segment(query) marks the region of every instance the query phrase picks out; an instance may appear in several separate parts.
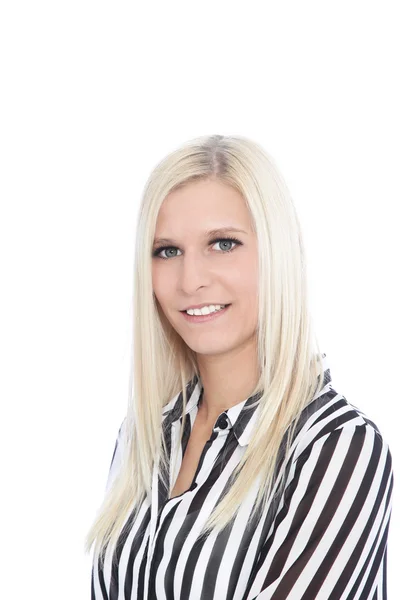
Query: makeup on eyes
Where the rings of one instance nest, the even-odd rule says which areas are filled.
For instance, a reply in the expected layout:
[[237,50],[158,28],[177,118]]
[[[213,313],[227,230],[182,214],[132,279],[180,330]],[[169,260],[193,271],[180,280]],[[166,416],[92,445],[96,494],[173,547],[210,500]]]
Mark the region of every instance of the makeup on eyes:
[[[217,238],[210,241],[208,245],[212,245],[219,242],[232,242],[237,245],[230,249],[225,251],[217,251],[222,254],[226,254],[232,252],[237,246],[244,245],[241,241],[234,237],[227,237],[225,238]],[[152,255],[154,257],[158,257],[164,260],[168,260],[170,258],[175,258],[173,257],[163,257],[159,254],[164,250],[171,249],[176,247],[171,245],[166,247],[165,245],[154,249]]]

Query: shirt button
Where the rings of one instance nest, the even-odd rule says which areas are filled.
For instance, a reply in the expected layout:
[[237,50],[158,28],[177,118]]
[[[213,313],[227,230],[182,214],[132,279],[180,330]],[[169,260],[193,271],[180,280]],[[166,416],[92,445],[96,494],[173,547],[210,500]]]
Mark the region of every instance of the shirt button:
[[224,414],[222,414],[218,419],[216,424],[216,428],[217,427],[221,429],[226,429],[228,426],[227,416]]

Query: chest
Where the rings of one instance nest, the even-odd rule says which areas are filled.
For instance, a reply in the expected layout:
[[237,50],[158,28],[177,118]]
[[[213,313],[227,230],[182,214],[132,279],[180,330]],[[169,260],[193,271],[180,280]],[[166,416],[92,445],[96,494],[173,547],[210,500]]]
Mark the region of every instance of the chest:
[[212,433],[212,428],[208,427],[205,427],[195,423],[194,425],[184,453],[178,475],[173,487],[170,498],[180,495],[189,489],[192,483],[198,467],[200,459],[206,444]]

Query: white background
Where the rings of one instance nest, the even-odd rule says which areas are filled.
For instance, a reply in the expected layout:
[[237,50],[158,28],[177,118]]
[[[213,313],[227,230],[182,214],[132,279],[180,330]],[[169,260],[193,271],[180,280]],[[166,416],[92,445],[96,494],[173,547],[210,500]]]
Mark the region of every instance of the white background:
[[[193,136],[216,133],[245,135],[259,142],[275,158],[296,203],[307,248],[314,319],[322,349],[327,354],[335,389],[374,420],[391,447],[395,471],[399,453],[399,138],[399,40],[398,3],[385,0],[218,2],[112,2],[80,0],[27,2],[4,0],[0,10],[0,124],[1,380],[1,596],[8,600],[34,598],[45,600],[89,599],[90,557],[83,554],[83,540],[102,498],[116,435],[126,410],[129,382],[134,223],[144,184],[153,166],[170,150]],[[389,541],[389,598],[396,598],[399,533],[398,494],[396,478]]]

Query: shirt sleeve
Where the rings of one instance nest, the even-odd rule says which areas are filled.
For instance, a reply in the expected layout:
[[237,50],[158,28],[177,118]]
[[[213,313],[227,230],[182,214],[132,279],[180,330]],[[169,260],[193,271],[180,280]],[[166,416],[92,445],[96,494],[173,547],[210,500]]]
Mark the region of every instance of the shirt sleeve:
[[320,437],[301,453],[296,461],[294,475],[284,493],[284,502],[271,528],[271,532],[261,550],[246,600],[346,600],[353,597],[372,598],[372,590],[379,590],[379,598],[386,599],[386,574],[387,540],[390,519],[393,481],[392,460],[389,448],[377,429],[369,423],[355,426],[349,423]]
[[119,429],[109,469],[106,485],[106,494],[113,483],[122,463],[122,459],[124,450],[125,440],[125,435],[126,419],[125,417]]

